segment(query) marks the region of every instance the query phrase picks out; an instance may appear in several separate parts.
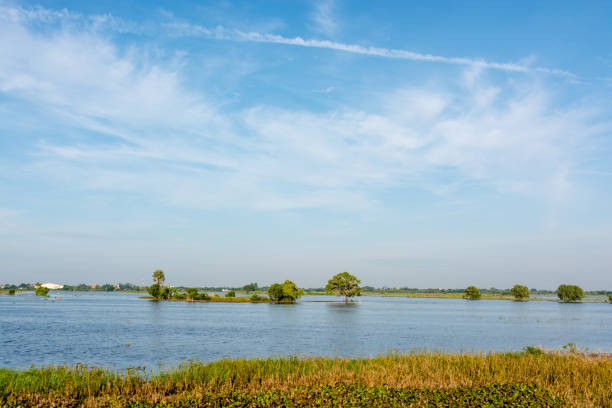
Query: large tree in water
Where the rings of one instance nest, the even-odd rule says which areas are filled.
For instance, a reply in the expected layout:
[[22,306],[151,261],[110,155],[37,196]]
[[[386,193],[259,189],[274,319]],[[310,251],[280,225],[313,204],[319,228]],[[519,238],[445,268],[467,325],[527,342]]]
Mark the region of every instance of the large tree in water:
[[354,276],[347,272],[343,272],[336,275],[329,280],[325,288],[327,292],[336,296],[345,296],[345,303],[348,303],[348,297],[360,296],[360,288],[358,284],[362,282]]

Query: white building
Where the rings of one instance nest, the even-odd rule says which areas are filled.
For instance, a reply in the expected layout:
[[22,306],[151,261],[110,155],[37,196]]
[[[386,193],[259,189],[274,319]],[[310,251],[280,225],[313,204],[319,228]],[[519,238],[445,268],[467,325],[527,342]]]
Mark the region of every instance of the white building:
[[55,283],[47,282],[49,283],[45,283],[41,284],[41,286],[51,290],[54,290],[63,289],[64,285]]

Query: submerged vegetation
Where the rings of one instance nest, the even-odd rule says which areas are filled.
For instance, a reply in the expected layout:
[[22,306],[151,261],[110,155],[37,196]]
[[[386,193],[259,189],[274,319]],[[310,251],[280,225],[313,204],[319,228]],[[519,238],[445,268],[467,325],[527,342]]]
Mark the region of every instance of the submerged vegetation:
[[568,352],[551,354],[539,351],[535,352],[479,354],[448,354],[428,353],[398,354],[366,359],[320,358],[277,358],[246,360],[223,360],[206,364],[193,362],[156,373],[132,370],[121,373],[86,366],[35,368],[22,371],[0,370],[0,406],[119,407],[201,407],[352,406],[372,406],[467,407],[481,406],[498,407],[612,407],[612,361],[609,357]]

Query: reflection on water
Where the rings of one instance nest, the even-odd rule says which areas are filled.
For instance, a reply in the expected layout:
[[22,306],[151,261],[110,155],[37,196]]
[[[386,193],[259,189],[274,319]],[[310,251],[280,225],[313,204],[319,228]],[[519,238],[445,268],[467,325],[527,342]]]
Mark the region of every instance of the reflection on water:
[[407,351],[425,348],[446,351],[463,351],[519,350],[526,344],[556,349],[570,342],[594,351],[612,351],[612,304],[561,304],[553,302],[468,301],[453,299],[416,299],[400,297],[360,297],[357,302],[346,304],[336,298],[316,296],[304,297],[302,303],[294,305],[155,302],[139,299],[137,294],[115,293],[60,293],[61,301],[25,295],[0,296],[0,367],[27,367],[31,365],[86,363],[114,368],[172,366],[189,359],[210,361],[226,357],[257,357],[288,354],[358,356],[375,355],[393,350]]

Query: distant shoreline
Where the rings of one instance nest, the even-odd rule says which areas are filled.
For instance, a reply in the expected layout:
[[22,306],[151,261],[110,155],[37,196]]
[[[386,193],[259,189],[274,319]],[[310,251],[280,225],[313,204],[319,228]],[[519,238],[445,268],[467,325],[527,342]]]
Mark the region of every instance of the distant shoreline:
[[[420,292],[387,292],[378,291],[374,292],[364,292],[360,297],[368,296],[383,297],[401,297],[430,299],[465,299],[463,293],[442,293]],[[248,297],[239,296],[234,298],[228,298],[221,296],[211,296],[211,300],[168,299],[174,301],[178,301],[199,302],[204,303],[208,302],[227,303],[275,303],[266,298],[256,300],[252,300]],[[546,302],[557,302],[562,303],[558,298],[553,295],[542,295],[530,297],[524,300],[516,300],[512,296],[489,294],[483,293],[480,300],[504,300],[516,302],[527,302],[531,301]],[[90,290],[91,291],[77,291],[49,290],[50,294],[58,292],[79,293],[140,293],[145,294],[147,291],[125,290],[110,292]],[[608,298],[604,295],[586,295],[581,301],[576,303],[609,303]],[[304,296],[331,296],[324,292],[307,292]],[[15,293],[23,293],[32,292],[32,290],[25,290],[17,289]],[[4,289],[0,289],[0,295],[8,295],[8,290]],[[141,299],[155,300],[148,296],[142,296]],[[265,292],[250,292],[265,296]],[[546,298],[542,296],[550,296]]]

